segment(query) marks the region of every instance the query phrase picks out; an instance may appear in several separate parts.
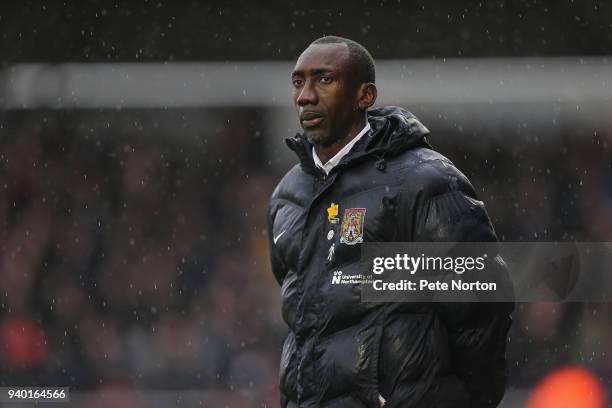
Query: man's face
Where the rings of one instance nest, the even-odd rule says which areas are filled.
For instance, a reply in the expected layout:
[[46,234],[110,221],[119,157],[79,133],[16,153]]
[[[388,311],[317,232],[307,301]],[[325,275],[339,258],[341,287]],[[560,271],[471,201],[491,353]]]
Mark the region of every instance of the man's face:
[[358,116],[357,105],[357,95],[358,85],[351,78],[349,52],[347,44],[317,44],[311,45],[299,56],[292,74],[293,94],[293,101],[298,111],[299,119],[305,135],[311,143],[327,147],[340,139],[347,137],[351,127]]

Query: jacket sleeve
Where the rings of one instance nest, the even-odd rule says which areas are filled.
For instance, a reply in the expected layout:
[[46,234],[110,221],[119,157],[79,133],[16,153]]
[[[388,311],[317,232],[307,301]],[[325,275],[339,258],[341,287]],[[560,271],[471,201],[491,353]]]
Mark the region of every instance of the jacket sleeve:
[[287,272],[287,270],[273,241],[274,233],[274,221],[279,208],[279,205],[273,194],[268,207],[267,222],[267,229],[268,241],[271,263],[271,267],[273,274],[279,285],[281,285]]
[[[463,383],[471,398],[470,407],[496,407],[504,394],[506,382],[506,365],[505,354],[507,334],[511,324],[511,314],[514,308],[514,303],[489,302],[459,303],[435,303],[441,321],[447,330],[451,355],[451,363],[456,375]],[[466,183],[461,186],[452,187],[432,196],[422,195],[415,206],[416,214],[415,241],[428,242],[435,241],[458,242],[496,242],[497,238],[482,202],[475,199],[475,193],[466,178]],[[498,255],[488,263],[487,270],[494,268],[493,272],[506,277],[506,282],[509,284],[507,267]]]

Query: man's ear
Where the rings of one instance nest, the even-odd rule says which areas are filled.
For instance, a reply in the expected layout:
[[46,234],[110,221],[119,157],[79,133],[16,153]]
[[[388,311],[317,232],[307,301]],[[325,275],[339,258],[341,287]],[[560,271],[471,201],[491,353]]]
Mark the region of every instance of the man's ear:
[[375,83],[362,83],[360,87],[358,95],[359,95],[358,104],[359,109],[364,110],[364,111],[371,107],[375,103],[377,96],[377,89]]

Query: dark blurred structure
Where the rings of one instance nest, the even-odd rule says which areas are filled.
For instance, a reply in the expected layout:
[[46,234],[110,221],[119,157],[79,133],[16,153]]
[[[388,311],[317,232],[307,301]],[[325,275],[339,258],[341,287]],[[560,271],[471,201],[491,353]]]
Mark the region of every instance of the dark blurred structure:
[[[271,190],[290,165],[277,143],[284,135],[271,134],[268,124],[281,114],[275,108],[256,106],[183,107],[182,108],[4,109],[0,114],[0,251],[0,385],[60,385],[83,391],[103,390],[109,398],[97,406],[141,406],[135,389],[202,389],[210,393],[209,406],[277,406],[277,365],[285,328],[281,320],[277,286],[268,267],[264,213]],[[0,5],[0,53],[5,73],[19,63],[265,60],[292,60],[309,41],[323,34],[342,34],[364,43],[378,59],[474,57],[605,55],[612,49],[612,4],[601,1],[554,1],[436,2],[363,1],[342,4],[285,2],[257,7],[248,2],[228,3],[192,2],[184,4],[145,1],[139,5],[106,5],[101,2],[55,4],[6,2]],[[432,143],[470,177],[485,204],[502,241],[612,241],[612,113],[609,104],[568,121],[553,111],[535,121],[501,120],[482,129],[473,119],[441,115],[436,106],[408,106],[432,131]],[[519,304],[509,342],[510,388],[530,389],[543,376],[566,363],[588,367],[609,390],[612,385],[612,306],[608,304]],[[516,106],[504,106],[510,116]],[[487,122],[486,111],[477,121]]]
[[17,62],[172,61],[260,60],[292,60],[312,39],[325,34],[341,34],[362,43],[378,58],[483,57],[584,55],[603,55],[610,52],[612,3],[602,0],[565,1],[537,0],[455,1],[451,0],[417,1],[387,0],[335,1],[271,1],[256,5],[249,1],[191,1],[187,3],[164,1],[144,1],[137,3],[110,4],[100,1],[79,2],[67,1],[60,3],[28,0],[21,2],[3,2],[0,9],[3,24],[0,48],[4,64]]

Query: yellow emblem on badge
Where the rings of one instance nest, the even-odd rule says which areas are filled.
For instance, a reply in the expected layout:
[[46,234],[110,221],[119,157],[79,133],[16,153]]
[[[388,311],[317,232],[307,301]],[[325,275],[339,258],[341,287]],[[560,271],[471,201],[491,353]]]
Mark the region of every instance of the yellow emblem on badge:
[[337,218],[339,211],[339,204],[336,204],[332,202],[330,206],[330,207],[327,208],[328,221],[333,224],[337,224],[340,220]]
[[340,242],[349,245],[357,244],[363,242],[363,236],[366,208],[350,208],[345,210],[343,221],[341,227],[341,233]]

